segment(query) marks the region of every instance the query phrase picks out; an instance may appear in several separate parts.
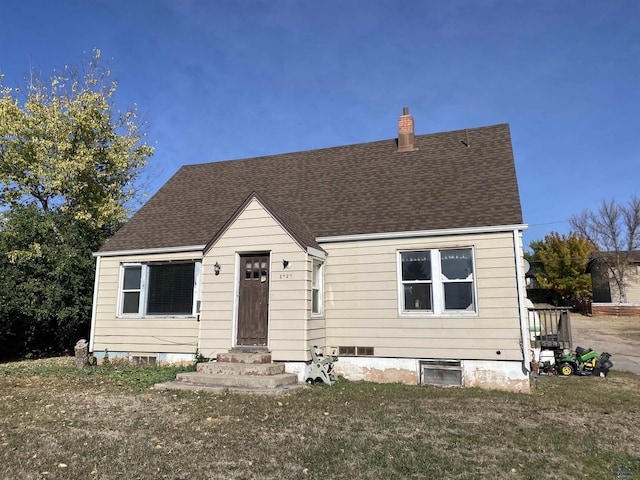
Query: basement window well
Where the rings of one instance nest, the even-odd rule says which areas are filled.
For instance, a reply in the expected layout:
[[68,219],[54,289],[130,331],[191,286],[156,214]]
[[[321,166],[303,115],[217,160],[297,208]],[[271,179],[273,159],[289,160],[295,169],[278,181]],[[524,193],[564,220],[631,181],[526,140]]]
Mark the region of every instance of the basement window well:
[[448,386],[463,386],[462,367],[461,361],[457,360],[424,360],[420,362],[421,385]]

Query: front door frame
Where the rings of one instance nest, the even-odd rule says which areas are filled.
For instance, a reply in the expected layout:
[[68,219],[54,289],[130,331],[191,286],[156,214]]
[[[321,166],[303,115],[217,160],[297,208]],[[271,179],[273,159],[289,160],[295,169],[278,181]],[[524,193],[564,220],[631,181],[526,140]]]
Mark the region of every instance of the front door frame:
[[235,257],[234,290],[233,325],[231,333],[232,337],[232,347],[244,346],[238,343],[239,316],[240,302],[240,285],[244,272],[243,257],[248,256],[264,256],[268,258],[267,263],[268,272],[267,277],[267,305],[266,309],[267,321],[266,345],[268,348],[270,333],[271,279],[271,251],[266,250],[262,251],[258,251],[236,252]]

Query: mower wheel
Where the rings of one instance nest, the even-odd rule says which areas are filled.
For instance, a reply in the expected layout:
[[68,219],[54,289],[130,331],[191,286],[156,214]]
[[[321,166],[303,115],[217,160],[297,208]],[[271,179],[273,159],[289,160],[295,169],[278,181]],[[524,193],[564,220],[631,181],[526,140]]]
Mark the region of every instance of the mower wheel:
[[561,364],[560,363],[559,370],[560,375],[565,376],[570,376],[574,374],[575,372],[575,367],[574,365],[570,363],[565,362]]

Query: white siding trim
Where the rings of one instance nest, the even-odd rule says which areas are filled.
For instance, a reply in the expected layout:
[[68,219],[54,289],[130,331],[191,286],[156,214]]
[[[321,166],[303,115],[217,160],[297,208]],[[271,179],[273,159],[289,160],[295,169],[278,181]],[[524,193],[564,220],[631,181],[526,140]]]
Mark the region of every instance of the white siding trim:
[[524,230],[529,227],[524,224],[519,225],[488,226],[482,227],[473,227],[453,229],[415,231],[395,232],[360,234],[337,236],[317,237],[316,240],[319,243],[344,242],[366,240],[377,240],[420,237],[425,237],[470,234],[504,232],[509,232],[513,230]]
[[236,251],[235,256],[234,286],[233,308],[233,312],[231,334],[231,343],[232,347],[236,347],[237,345],[238,312],[239,304],[239,293],[240,271],[240,253]]
[[[272,323],[271,321],[272,317],[271,313],[272,303],[271,299],[273,288],[272,283],[273,273],[272,264],[273,256],[273,252],[270,248],[268,251],[269,260],[268,258],[268,267],[269,271],[268,278],[268,296],[267,300],[268,304],[267,309],[267,339],[266,343],[268,348],[271,343]],[[283,230],[295,241],[291,236],[287,230],[274,218]]]
[[94,284],[92,311],[91,325],[90,329],[89,350],[91,352],[93,352],[95,334],[97,307],[98,291],[101,259],[101,255],[96,255],[96,264]]
[[307,247],[307,253],[312,256],[320,259],[325,260],[327,255],[326,253],[320,250],[316,249],[312,247]]
[[198,303],[200,300],[201,280],[202,262],[194,262],[194,288],[192,306],[192,313],[196,318],[199,323],[200,317],[200,312],[198,307]]
[[106,257],[119,256],[138,255],[151,254],[174,253],[197,251],[201,254],[206,245],[194,245],[192,246],[186,246],[168,247],[147,249],[127,250],[100,252],[94,252],[93,256],[97,257],[102,256]]
[[523,284],[524,275],[520,261],[520,253],[522,249],[520,237],[520,232],[517,228],[513,230],[514,246],[514,257],[516,264],[516,283],[518,291],[518,297],[520,318],[521,338],[523,357],[523,370],[529,372],[530,368],[529,344],[528,319],[528,314],[525,307],[525,296]]

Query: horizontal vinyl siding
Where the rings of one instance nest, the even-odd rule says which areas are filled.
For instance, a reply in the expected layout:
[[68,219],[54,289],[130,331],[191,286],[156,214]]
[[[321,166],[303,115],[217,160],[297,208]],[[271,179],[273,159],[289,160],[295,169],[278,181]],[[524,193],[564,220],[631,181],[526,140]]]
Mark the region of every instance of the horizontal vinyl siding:
[[195,353],[198,343],[198,323],[196,318],[157,317],[137,318],[126,317],[118,318],[117,311],[121,263],[139,263],[161,261],[199,259],[203,256],[200,252],[180,253],[102,257],[100,264],[94,338],[94,351],[116,351],[148,353],[175,353],[190,354]]
[[[268,345],[274,360],[304,360],[306,347],[306,321],[309,316],[307,292],[305,287],[308,281],[308,261],[306,253],[264,208],[255,198],[229,227],[208,252],[203,262],[200,347],[206,357],[227,351],[235,345],[235,328],[234,321],[236,269],[236,254],[270,252],[269,299],[269,334]],[[220,275],[214,275],[213,266],[217,261],[221,267]],[[283,259],[290,261],[288,269],[283,269]]]
[[308,327],[307,331],[308,335],[308,349],[314,346],[323,347],[325,346],[326,326],[326,322],[323,316],[322,318],[314,318],[308,322]]
[[640,303],[640,278],[636,277],[628,278],[626,284],[627,282],[626,296],[627,294],[627,301],[630,303]]
[[[513,233],[498,233],[416,239],[398,239],[322,244],[328,255],[325,271],[325,293],[327,346],[374,346],[376,356],[388,356],[392,357],[521,360],[518,300],[514,256]],[[398,293],[397,251],[451,248],[474,247],[478,314],[472,315],[411,316],[399,314]]]
[[[640,278],[634,274],[635,271],[632,266],[632,271],[625,274],[625,290],[627,303],[640,303]],[[609,274],[611,298],[612,298],[612,303],[620,303],[621,301],[618,287],[613,277]]]

